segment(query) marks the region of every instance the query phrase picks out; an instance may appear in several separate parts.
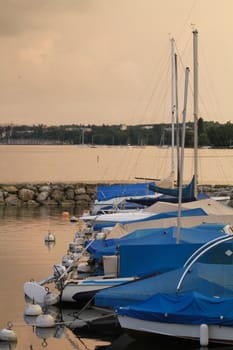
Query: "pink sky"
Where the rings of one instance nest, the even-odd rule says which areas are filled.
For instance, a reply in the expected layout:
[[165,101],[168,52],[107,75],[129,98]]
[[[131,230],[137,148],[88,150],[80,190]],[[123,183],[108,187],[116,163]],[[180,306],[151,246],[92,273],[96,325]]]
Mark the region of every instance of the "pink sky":
[[233,26],[232,22],[233,0],[61,0],[19,0],[3,0],[0,4],[0,124],[109,124],[136,124],[170,122],[170,47],[169,36],[175,37],[179,63],[179,106],[181,115],[183,99],[184,71],[186,65],[191,68],[187,120],[193,120],[192,104],[192,29],[197,27],[199,48],[199,115],[205,119],[221,122],[232,121],[233,103],[232,93],[233,79]]

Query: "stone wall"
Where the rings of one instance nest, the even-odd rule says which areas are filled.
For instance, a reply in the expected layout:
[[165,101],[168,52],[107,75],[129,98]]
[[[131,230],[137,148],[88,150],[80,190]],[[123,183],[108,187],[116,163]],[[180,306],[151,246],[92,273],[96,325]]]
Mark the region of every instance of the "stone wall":
[[[85,209],[89,209],[91,204],[95,198],[97,184],[87,184],[79,183],[75,184],[55,183],[45,183],[43,184],[16,184],[8,185],[0,184],[0,206],[32,207],[43,206],[52,206],[70,207],[77,206]],[[199,190],[211,196],[228,196],[230,197],[228,205],[233,207],[233,186],[200,186]]]
[[88,209],[90,207],[90,203],[94,200],[96,192],[96,185],[84,184],[75,184],[53,183],[45,184],[34,184],[0,185],[0,206],[32,207],[43,206],[60,206],[65,207],[78,206],[84,209]]

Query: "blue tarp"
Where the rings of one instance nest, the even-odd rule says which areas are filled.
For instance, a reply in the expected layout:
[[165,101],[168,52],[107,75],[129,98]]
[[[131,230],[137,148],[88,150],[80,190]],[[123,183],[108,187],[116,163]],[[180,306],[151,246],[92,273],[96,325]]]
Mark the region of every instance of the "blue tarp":
[[[166,212],[154,214],[152,212],[152,215],[148,217],[141,219],[135,219],[124,221],[114,221],[100,222],[93,225],[93,229],[96,231],[101,231],[103,228],[108,227],[112,227],[116,225],[117,223],[126,224],[139,222],[143,222],[152,220],[156,220],[168,218],[177,217],[178,215],[178,211],[172,211],[170,212]],[[181,215],[182,217],[193,216],[203,216],[208,214],[201,208],[195,208],[193,209],[189,209],[183,210],[181,211]]]
[[[174,270],[178,260],[182,267],[181,259],[185,252],[188,246],[193,246],[193,244],[181,244],[177,245],[173,245],[173,251],[169,250],[167,255],[166,253],[167,245],[165,249],[161,246],[160,257],[162,259],[161,264],[165,264],[167,259],[169,265],[169,260],[174,261],[177,256],[177,261],[171,269],[171,271],[147,278],[140,279],[134,282],[129,283],[126,285],[103,290],[97,293],[95,299],[95,304],[98,306],[114,308],[118,306],[123,306],[142,302],[157,293],[170,293],[175,292],[175,288],[182,273],[183,269]],[[233,285],[232,275],[231,274],[233,262],[233,256],[225,253],[233,251],[233,245],[231,241],[220,245],[212,249],[202,257],[199,261],[206,264],[204,268],[202,264],[196,264],[197,267],[192,269],[185,280],[184,289],[182,287],[182,291],[186,291],[193,288],[205,294],[210,290],[209,295],[217,295],[223,289],[222,286],[223,282],[228,283],[228,287],[232,293]],[[217,280],[218,279],[218,287],[214,286],[213,281]],[[228,267],[224,270],[221,265],[225,263]],[[159,261],[154,258],[155,263],[159,268]],[[193,277],[196,273],[198,277],[195,281]],[[140,254],[137,259],[140,261]],[[131,259],[128,259],[128,266]],[[209,283],[212,283],[210,288]],[[143,266],[143,260],[141,260],[142,264]],[[137,261],[135,255],[135,261]]]
[[233,324],[233,315],[232,311],[233,307],[233,295],[231,298],[209,297],[199,293],[191,291],[183,294],[157,294],[149,300],[142,304],[127,307],[123,307],[117,310],[118,314],[124,315],[148,321],[169,323],[190,324],[212,324],[229,326]]
[[[117,313],[123,315],[144,320],[158,322],[164,322],[186,324],[204,324],[233,325],[233,285],[232,281],[233,265],[228,265],[196,264],[196,268],[188,275],[181,292],[176,292],[176,288],[178,281],[177,277],[177,272],[173,271],[172,273],[163,275],[163,279],[168,279],[167,281],[170,285],[170,291],[167,291],[165,286],[160,285],[157,292],[153,296],[141,303],[116,308]],[[159,285],[159,276],[157,280]]]
[[153,190],[149,189],[149,186],[151,186],[155,185],[154,182],[145,182],[147,183],[127,184],[118,184],[108,185],[98,186],[97,189],[96,197],[98,201],[103,201],[118,197],[124,197],[139,196],[154,195],[155,192]]
[[[176,236],[177,228],[174,226],[166,228],[149,228],[136,230],[120,238],[116,239],[97,240],[92,243],[87,250],[88,252],[92,254],[94,259],[101,261],[102,256],[111,255],[115,255],[116,253],[120,253],[122,259],[129,254],[134,251],[144,255],[144,253],[140,247],[146,249],[146,247],[153,247],[157,245],[174,244],[176,243]],[[202,244],[223,234],[223,227],[226,225],[220,224],[204,224],[189,228],[181,228],[180,235],[180,243],[191,243]],[[135,258],[133,256],[131,258],[133,262]],[[120,266],[123,266],[123,260],[122,260]],[[126,267],[129,265],[126,262]]]
[[[190,183],[184,187],[182,189],[182,201],[193,201],[195,198],[194,191],[195,177],[194,175]],[[155,184],[151,184],[150,186],[149,184],[149,188],[155,192],[170,196],[172,196],[178,198],[179,194],[179,188],[166,188],[160,187]]]

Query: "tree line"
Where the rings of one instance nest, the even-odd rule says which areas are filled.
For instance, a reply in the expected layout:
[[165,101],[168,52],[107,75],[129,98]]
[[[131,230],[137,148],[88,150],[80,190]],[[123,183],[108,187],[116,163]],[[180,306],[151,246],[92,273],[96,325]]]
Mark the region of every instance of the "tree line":
[[[9,144],[74,144],[103,145],[130,145],[141,146],[148,145],[167,146],[171,145],[171,124],[130,125],[74,125],[46,126],[42,124],[34,125],[14,125],[0,126],[0,143]],[[201,147],[220,147],[229,148],[233,147],[233,124],[230,122],[223,124],[211,121],[205,121],[201,118],[198,119],[198,145]],[[186,122],[185,147],[193,147],[194,139],[193,126],[193,122]],[[175,133],[182,129],[180,124],[175,127]]]

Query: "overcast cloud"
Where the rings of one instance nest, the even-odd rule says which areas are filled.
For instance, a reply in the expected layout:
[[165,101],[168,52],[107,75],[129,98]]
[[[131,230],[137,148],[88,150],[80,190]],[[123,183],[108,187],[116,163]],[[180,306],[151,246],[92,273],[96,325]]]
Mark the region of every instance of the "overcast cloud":
[[189,96],[188,119],[192,120],[192,29],[197,27],[199,34],[199,114],[206,120],[225,122],[232,119],[233,103],[232,95],[233,77],[233,27],[232,22],[233,0],[88,0],[0,0],[0,124],[72,124],[121,124],[170,122],[170,47],[169,36],[175,37],[179,61],[179,82],[180,108],[182,112],[184,76],[185,65],[191,67]]

